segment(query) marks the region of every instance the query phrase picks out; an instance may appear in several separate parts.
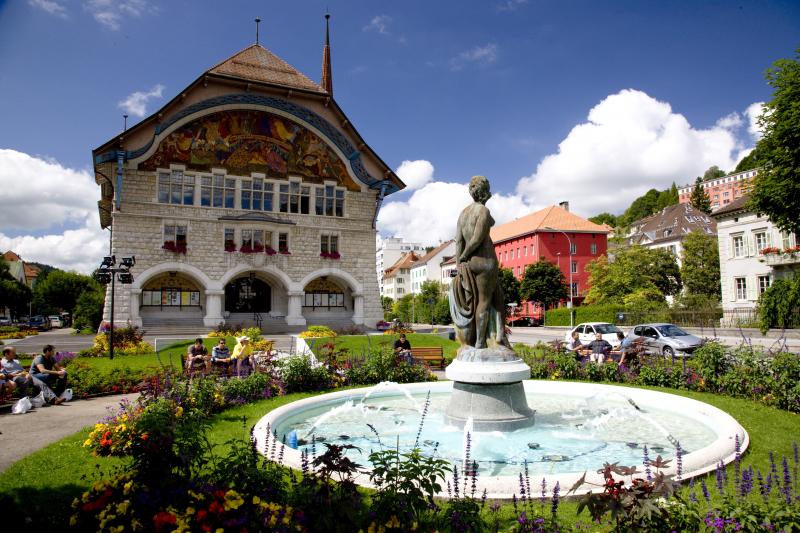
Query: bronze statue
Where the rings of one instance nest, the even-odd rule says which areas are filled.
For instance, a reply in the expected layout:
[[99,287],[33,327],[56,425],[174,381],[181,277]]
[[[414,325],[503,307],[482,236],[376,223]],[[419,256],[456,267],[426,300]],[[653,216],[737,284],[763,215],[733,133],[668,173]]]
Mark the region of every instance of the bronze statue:
[[[459,217],[456,234],[457,273],[450,286],[450,309],[457,337],[461,345],[457,358],[469,360],[494,360],[509,358],[510,347],[505,332],[505,306],[502,290],[498,283],[498,263],[490,233],[494,220],[485,204],[491,196],[489,182],[485,176],[475,176],[470,180],[469,191],[475,202],[463,209]],[[487,348],[493,348],[492,353],[476,353]]]

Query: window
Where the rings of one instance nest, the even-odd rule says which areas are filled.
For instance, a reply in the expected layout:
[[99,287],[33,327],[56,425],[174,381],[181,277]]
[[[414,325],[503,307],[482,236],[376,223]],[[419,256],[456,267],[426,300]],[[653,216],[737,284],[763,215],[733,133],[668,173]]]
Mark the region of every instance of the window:
[[522,268],[523,267],[519,266],[517,268],[517,276],[521,276],[522,274]]
[[577,252],[577,247],[575,243],[570,243],[570,255],[575,255]]
[[763,294],[769,287],[771,283],[770,282],[770,275],[763,275],[758,277],[758,283],[759,295]]
[[527,256],[527,252],[528,248],[525,246],[522,247],[523,256]]
[[278,253],[289,254],[289,242],[288,233],[278,233]]
[[747,291],[746,278],[735,278],[735,294],[737,300],[747,300]]
[[282,183],[279,187],[279,208],[280,212],[289,213],[294,213],[309,214],[310,204],[310,186],[293,181],[288,183]]
[[315,191],[315,213],[319,215],[343,217],[344,207],[344,190],[336,188],[332,185],[327,185],[323,187],[317,187]]
[[328,253],[329,254],[339,254],[338,241],[338,235],[321,235],[321,246],[320,250],[322,254]]
[[273,184],[265,181],[261,178],[241,180],[241,209],[261,211],[273,211]]
[[243,229],[241,233],[242,235],[242,242],[240,251],[247,252],[264,252],[264,230],[248,229]]
[[782,242],[782,243],[784,249],[791,248],[795,245],[794,244],[793,234],[784,232],[781,232]]
[[517,248],[516,251],[516,257],[519,258],[520,258],[520,248]]
[[754,237],[756,246],[756,250],[759,251],[770,246],[769,239],[769,235],[765,232],[755,232]]
[[150,307],[155,306],[175,306],[179,307],[190,306],[200,306],[200,291],[172,288],[162,288],[158,290],[143,290],[141,297],[141,305]]
[[595,243],[591,243],[590,246],[590,251],[591,255],[596,255],[597,253],[597,244]]
[[158,182],[158,202],[163,203],[183,205],[194,205],[194,177],[190,175],[184,175],[183,171],[175,170],[170,173],[163,172],[159,173]]
[[534,249],[533,245],[530,245],[530,255],[533,256],[534,254]]
[[235,230],[232,228],[224,228],[224,247],[225,251],[232,252],[236,250],[235,234]]
[[186,253],[187,241],[187,226],[174,224],[164,224],[163,235],[164,243],[162,248],[169,251],[182,253]]
[[579,296],[579,292],[578,287],[579,289],[579,283],[577,282],[573,282],[572,285],[572,295],[573,297],[577,297]]
[[578,263],[574,261],[572,262],[571,263],[571,273],[578,273]]
[[201,206],[221,208],[234,208],[235,183],[235,179],[216,174],[211,177],[207,176],[199,177],[201,194],[200,200]]
[[742,257],[746,256],[744,239],[743,235],[737,235],[732,237],[733,251],[733,257]]

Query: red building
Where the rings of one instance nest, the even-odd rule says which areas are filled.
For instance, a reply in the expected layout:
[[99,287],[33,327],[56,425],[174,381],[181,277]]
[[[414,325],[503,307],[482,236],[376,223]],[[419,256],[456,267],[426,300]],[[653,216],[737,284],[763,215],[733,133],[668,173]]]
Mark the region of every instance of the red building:
[[[746,194],[752,183],[752,181],[757,174],[759,169],[753,169],[742,172],[729,174],[725,176],[702,182],[702,187],[710,199],[712,212],[727,205]],[[679,203],[689,203],[691,198],[691,194],[694,188],[694,184],[687,184],[679,189]]]
[[[570,212],[568,202],[564,202],[557,206],[552,206],[491,229],[491,235],[501,268],[510,268],[520,280],[527,266],[541,259],[549,261],[558,266],[568,281],[572,280],[573,304],[579,304],[589,288],[589,275],[585,266],[607,252],[607,235],[611,229],[607,226],[595,224]],[[522,314],[534,314],[535,310],[531,304],[527,304],[526,309],[522,310]]]

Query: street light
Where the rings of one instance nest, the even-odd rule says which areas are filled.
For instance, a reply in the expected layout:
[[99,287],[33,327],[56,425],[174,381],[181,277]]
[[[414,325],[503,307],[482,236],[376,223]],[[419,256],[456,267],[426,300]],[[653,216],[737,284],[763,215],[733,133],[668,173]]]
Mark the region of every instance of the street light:
[[102,284],[106,284],[111,283],[110,322],[109,354],[109,358],[113,360],[114,350],[114,309],[115,287],[115,281],[118,277],[120,283],[127,284],[133,283],[134,279],[129,270],[135,265],[135,256],[121,258],[120,266],[116,267],[116,259],[114,255],[109,256],[105,256],[94,276],[97,281]]
[[570,319],[570,328],[573,328],[573,291],[572,262],[571,258],[573,254],[572,250],[573,246],[572,240],[566,232],[550,227],[544,227],[545,230],[562,233],[567,239],[569,244],[569,289],[569,293],[570,299],[569,303],[570,313],[569,311]]

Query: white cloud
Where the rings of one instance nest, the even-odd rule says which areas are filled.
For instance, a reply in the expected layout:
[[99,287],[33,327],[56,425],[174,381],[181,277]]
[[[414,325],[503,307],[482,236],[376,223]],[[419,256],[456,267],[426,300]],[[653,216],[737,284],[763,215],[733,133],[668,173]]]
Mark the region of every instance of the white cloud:
[[507,0],[497,5],[497,10],[503,12],[507,12],[514,11],[520,7],[528,3],[528,0]]
[[757,102],[752,104],[746,109],[745,114],[748,119],[748,133],[756,140],[760,139],[763,134],[758,123],[758,119],[764,111],[764,102]]
[[88,0],[84,3],[84,7],[95,19],[95,20],[109,29],[115,31],[120,29],[123,18],[127,16],[139,18],[146,13],[154,13],[158,11],[157,7],[153,5],[147,0]]
[[65,6],[54,0],[28,0],[29,5],[40,9],[50,14],[64,19],[68,18],[67,10]]
[[118,103],[118,107],[131,115],[139,117],[144,117],[147,112],[146,107],[149,100],[153,98],[161,98],[165,86],[158,84],[148,91],[146,92],[137,91],[131,94]]
[[[385,203],[378,216],[378,228],[383,233],[426,245],[435,245],[442,241],[454,238],[458,216],[465,206],[472,202],[467,184],[436,181],[429,183],[413,193],[407,201],[396,201]],[[487,204],[497,224],[502,224],[530,212],[531,208],[518,196],[494,195]]]
[[694,129],[684,116],[673,111],[668,103],[659,101],[640,91],[628,89],[607,97],[590,110],[587,121],[575,126],[559,145],[558,152],[545,157],[530,176],[521,179],[517,188],[517,193],[538,208],[565,200],[570,201],[572,210],[586,217],[605,211],[618,213],[625,209],[633,199],[651,188],[664,188],[674,181],[679,185],[686,183],[712,165],[728,170],[733,169],[743,147],[731,130],[736,121],[728,116],[709,129]]
[[433,165],[428,160],[404,160],[396,170],[396,174],[406,185],[408,190],[418,189],[425,185],[433,179],[434,171]]
[[450,66],[451,70],[457,71],[462,69],[469,64],[474,64],[484,66],[494,63],[497,59],[498,46],[494,43],[489,43],[484,46],[476,46],[468,50],[462,52],[450,59]]
[[[0,251],[13,250],[27,260],[41,262],[68,269],[90,272],[97,264],[107,245],[107,234],[100,229],[96,203],[99,198],[99,189],[88,172],[64,167],[54,161],[30,156],[24,153],[8,149],[0,149],[0,204],[3,208],[0,212],[0,229],[43,233],[52,232],[42,236],[27,235],[11,237],[0,231]],[[64,226],[73,226],[73,229],[62,230]]]
[[375,15],[370,21],[367,25],[363,27],[363,31],[373,31],[385,35],[389,35],[389,25],[393,19],[387,15]]
[[738,128],[742,126],[743,122],[742,118],[740,114],[736,112],[733,112],[728,115],[719,119],[716,123],[716,125],[722,128],[729,129],[734,129]]

